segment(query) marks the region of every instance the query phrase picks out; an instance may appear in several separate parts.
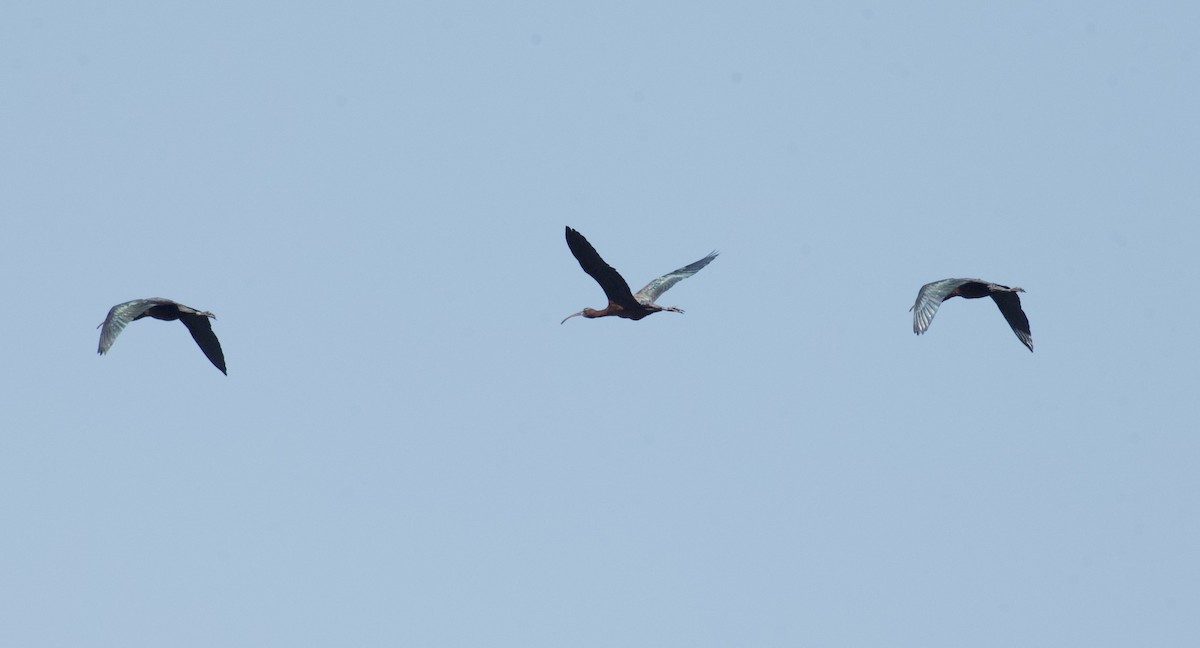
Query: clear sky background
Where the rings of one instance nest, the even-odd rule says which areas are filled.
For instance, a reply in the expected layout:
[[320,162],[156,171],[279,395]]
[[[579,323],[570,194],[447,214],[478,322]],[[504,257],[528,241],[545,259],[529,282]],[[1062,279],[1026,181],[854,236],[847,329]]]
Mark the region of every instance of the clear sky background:
[[[1193,3],[504,3],[64,3],[6,2],[0,24],[0,274],[4,295],[0,428],[0,646],[974,646],[1200,646],[1200,421],[1196,286],[1200,280],[1200,5]],[[659,300],[686,309],[639,321],[559,319],[605,298],[565,247],[563,226],[577,227],[635,288],[716,248],[722,256]],[[179,323],[139,320],[100,358],[96,326],[115,302],[159,295],[214,312],[230,375],[214,370]],[[1037,352],[1024,349],[990,300],[947,302],[926,336],[913,336],[909,309],[922,283],[957,275],[1022,287]]]

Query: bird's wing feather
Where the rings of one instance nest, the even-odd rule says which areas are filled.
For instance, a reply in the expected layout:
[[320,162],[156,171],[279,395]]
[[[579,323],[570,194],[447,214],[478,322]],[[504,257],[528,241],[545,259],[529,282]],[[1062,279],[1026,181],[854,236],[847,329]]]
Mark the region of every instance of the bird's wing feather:
[[590,243],[577,231],[567,226],[565,234],[566,240],[571,251],[578,261],[582,269],[601,286],[610,302],[617,304],[625,308],[638,308],[638,303],[624,278],[603,260]]
[[998,291],[992,293],[991,296],[1015,334],[1023,344],[1033,351],[1033,344],[1029,321],[1021,306],[1020,299],[1016,292]]
[[913,313],[913,327],[914,333],[919,334],[926,332],[941,304],[948,294],[964,284],[969,283],[971,279],[944,279],[926,284],[920,289],[914,305],[910,309]]
[[713,251],[703,258],[682,268],[680,268],[653,280],[635,294],[635,299],[642,304],[652,304],[664,293],[679,281],[695,274],[718,256],[718,251]]
[[101,326],[102,327],[98,349],[98,354],[105,354],[112,346],[119,335],[129,323],[144,313],[150,308],[159,304],[158,300],[152,299],[137,299],[112,306]]
[[198,345],[212,364],[227,375],[225,360],[219,341],[212,330],[210,317],[188,313],[182,313],[179,320],[185,325]]

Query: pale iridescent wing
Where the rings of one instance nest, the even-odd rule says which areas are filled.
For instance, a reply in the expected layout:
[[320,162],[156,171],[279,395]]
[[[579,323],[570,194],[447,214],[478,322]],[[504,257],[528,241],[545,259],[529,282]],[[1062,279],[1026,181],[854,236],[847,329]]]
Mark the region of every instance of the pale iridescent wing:
[[1019,340],[1032,352],[1033,346],[1029,321],[1021,306],[1019,297],[1016,292],[999,291],[990,294]]
[[682,268],[675,270],[652,281],[634,295],[635,299],[642,304],[653,304],[664,293],[679,281],[695,274],[707,265],[718,256],[718,251],[713,251],[703,258]]
[[913,314],[913,331],[918,335],[926,332],[943,300],[953,291],[966,283],[970,283],[973,279],[945,279],[926,284],[920,288],[916,301],[910,310]]
[[112,346],[119,335],[128,324],[143,314],[150,308],[168,301],[156,298],[150,299],[136,299],[113,306],[108,313],[103,323],[100,325],[102,329],[99,342],[98,353],[105,354]]

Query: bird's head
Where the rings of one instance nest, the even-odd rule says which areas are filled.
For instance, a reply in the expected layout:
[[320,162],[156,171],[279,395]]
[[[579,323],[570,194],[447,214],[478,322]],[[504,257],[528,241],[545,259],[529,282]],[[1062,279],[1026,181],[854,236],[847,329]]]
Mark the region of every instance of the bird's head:
[[572,314],[563,319],[560,323],[561,324],[570,319],[574,317],[580,316],[584,316],[586,318],[593,318],[598,311],[594,309],[590,308],[584,308],[583,310]]

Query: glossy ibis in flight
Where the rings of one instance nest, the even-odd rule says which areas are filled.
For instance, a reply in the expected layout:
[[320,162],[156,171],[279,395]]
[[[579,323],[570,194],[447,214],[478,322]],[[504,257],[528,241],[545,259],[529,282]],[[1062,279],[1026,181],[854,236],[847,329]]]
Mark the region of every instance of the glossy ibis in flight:
[[1017,337],[1032,353],[1033,347],[1029,321],[1022,309],[1018,293],[1025,291],[1018,287],[1012,288],[978,279],[952,278],[929,283],[922,286],[912,309],[914,332],[919,335],[926,332],[942,302],[955,296],[970,299],[975,299],[990,296],[996,304]]
[[573,317],[581,315],[586,318],[610,316],[639,320],[655,312],[664,311],[683,313],[681,309],[673,306],[665,307],[657,305],[654,300],[679,281],[693,275],[710,263],[718,254],[715,250],[700,260],[655,279],[634,295],[623,277],[603,260],[583,235],[568,226],[565,230],[567,244],[583,270],[601,286],[609,300],[608,306],[600,311],[588,307],[563,319],[563,323]]
[[98,328],[102,327],[98,350],[98,354],[105,354],[111,347],[124,328],[131,322],[147,317],[163,320],[180,320],[188,329],[197,344],[214,366],[227,375],[225,360],[220,344],[211,327],[210,319],[216,319],[212,312],[198,310],[164,298],[149,298],[134,300],[112,306],[105,319]]

